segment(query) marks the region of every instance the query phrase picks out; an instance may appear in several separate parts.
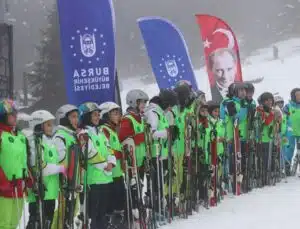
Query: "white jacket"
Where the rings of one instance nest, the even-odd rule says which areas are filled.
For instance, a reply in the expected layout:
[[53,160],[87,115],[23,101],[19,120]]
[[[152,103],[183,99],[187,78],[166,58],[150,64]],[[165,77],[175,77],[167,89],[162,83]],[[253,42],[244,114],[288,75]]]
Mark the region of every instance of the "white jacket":
[[157,104],[151,103],[146,107],[145,111],[144,116],[145,114],[145,120],[151,127],[153,134],[153,138],[154,140],[163,139],[167,139],[167,129],[162,130],[158,130],[159,124],[159,117],[157,113],[164,113],[163,111]]
[[63,130],[70,134],[70,135],[75,136],[76,136],[76,133],[72,130],[64,126],[59,125],[58,127],[57,125],[57,130],[55,134],[54,135],[53,140],[54,138],[54,143],[58,152],[59,156],[59,162],[62,162],[65,158],[67,154],[67,150],[65,143],[62,139],[64,139],[64,135],[63,137],[58,131],[59,130]]

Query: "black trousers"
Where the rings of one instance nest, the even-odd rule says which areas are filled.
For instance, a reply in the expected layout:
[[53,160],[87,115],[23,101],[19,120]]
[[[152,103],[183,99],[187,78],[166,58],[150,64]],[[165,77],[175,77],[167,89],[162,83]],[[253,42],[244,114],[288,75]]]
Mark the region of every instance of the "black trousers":
[[91,229],[105,229],[106,227],[106,221],[105,217],[108,212],[108,208],[110,203],[110,185],[112,184],[98,184],[94,185],[90,185],[89,201],[89,213],[91,220]]
[[110,203],[108,207],[108,213],[113,213],[113,211],[120,211],[125,210],[126,204],[126,193],[123,176],[115,178],[114,179],[113,183],[110,184]]
[[[31,229],[35,222],[39,221],[39,210],[37,201],[29,204],[29,220],[26,228],[29,229]],[[55,200],[44,200],[43,202],[44,206],[44,210],[43,208],[44,213],[45,221],[50,221],[52,225],[52,223],[55,209]]]

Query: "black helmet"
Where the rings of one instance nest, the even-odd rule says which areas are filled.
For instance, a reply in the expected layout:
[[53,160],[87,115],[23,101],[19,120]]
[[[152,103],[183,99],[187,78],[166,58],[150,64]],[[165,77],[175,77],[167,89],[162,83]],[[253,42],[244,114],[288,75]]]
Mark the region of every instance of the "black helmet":
[[238,94],[239,90],[244,89],[246,89],[246,85],[244,83],[240,82],[235,82],[237,83],[234,83],[233,87],[232,91],[233,89],[233,96],[239,97],[238,96]]
[[161,108],[164,110],[168,108],[168,107],[172,107],[178,104],[178,98],[176,92],[172,90],[168,89],[162,89],[159,94],[159,96],[161,103]]
[[230,84],[230,86],[228,88],[228,92],[227,97],[231,98],[232,97],[234,96],[234,90],[236,83],[234,83]]
[[247,92],[254,92],[255,90],[254,85],[250,82],[245,82],[245,88]]
[[190,98],[192,91],[192,90],[188,85],[182,84],[184,85],[181,85],[175,88],[174,91],[177,93],[178,101],[181,107],[183,107],[187,106],[190,101],[191,98]]
[[296,103],[296,95],[295,97],[296,92],[300,91],[300,88],[294,88],[291,92],[290,94],[291,100],[292,101]]
[[214,101],[209,101],[207,102],[208,110],[209,114],[211,114],[213,110],[214,110],[220,107],[220,104]]
[[263,105],[266,100],[272,99],[274,104],[274,97],[272,93],[268,92],[265,92],[261,94],[258,99],[258,103],[261,105]]

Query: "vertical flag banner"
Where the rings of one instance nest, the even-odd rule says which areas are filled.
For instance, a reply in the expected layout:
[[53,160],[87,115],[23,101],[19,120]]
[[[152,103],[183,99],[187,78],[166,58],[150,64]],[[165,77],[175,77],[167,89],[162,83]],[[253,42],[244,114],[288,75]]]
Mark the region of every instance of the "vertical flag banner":
[[115,100],[115,27],[114,12],[112,0],[89,0],[88,2],[81,0],[57,0],[60,28],[60,32],[62,56],[64,68],[65,82],[68,102],[72,104],[78,105],[84,102],[90,101],[98,103]]
[[212,96],[213,101],[221,101],[226,95],[228,91],[228,87],[231,83],[236,82],[242,81],[242,75],[238,44],[235,35],[229,25],[221,19],[214,16],[206,15],[196,15],[198,25],[199,25],[201,33],[206,61],[206,66],[210,84]]
[[193,70],[186,43],[179,29],[169,21],[165,19],[156,17],[146,17],[138,19],[138,23],[148,54],[156,80],[160,89],[171,88],[179,81],[184,80],[190,81],[194,89],[197,89],[197,86]]

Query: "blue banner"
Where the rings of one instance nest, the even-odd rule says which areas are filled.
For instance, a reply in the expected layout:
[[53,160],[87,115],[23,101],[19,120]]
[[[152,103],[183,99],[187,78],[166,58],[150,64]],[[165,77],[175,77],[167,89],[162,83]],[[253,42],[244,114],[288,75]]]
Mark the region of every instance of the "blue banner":
[[72,104],[77,105],[89,101],[99,103],[107,101],[115,101],[115,29],[114,12],[112,0],[90,0],[86,1],[80,0],[57,0],[59,16],[61,45],[63,64],[64,68],[65,82],[68,102]]
[[185,41],[180,31],[170,22],[165,19],[154,17],[146,17],[138,19],[138,23],[148,54],[156,80],[158,84],[159,88],[172,88],[179,80],[186,80],[190,81],[194,89],[198,89],[196,82],[191,62]]

